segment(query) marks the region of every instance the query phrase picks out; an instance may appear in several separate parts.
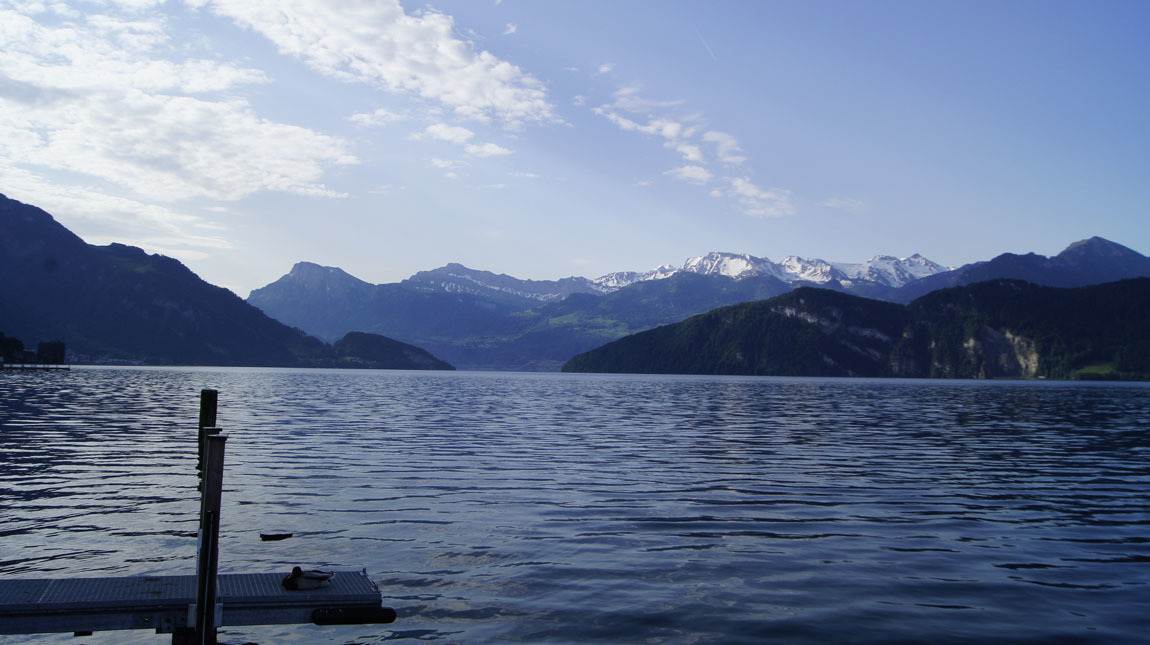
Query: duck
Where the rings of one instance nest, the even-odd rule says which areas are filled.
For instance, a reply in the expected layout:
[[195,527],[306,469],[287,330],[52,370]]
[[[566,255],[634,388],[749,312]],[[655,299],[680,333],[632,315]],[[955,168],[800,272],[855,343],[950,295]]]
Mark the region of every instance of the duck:
[[289,575],[284,578],[282,582],[283,587],[290,590],[309,590],[318,588],[327,585],[330,580],[334,577],[334,572],[317,570],[304,570],[299,566],[295,566]]

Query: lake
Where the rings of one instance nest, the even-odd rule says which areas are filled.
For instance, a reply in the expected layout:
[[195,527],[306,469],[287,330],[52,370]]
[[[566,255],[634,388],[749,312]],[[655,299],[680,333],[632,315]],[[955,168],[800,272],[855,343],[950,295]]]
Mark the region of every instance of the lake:
[[[385,641],[606,643],[903,642],[1144,642],[1150,623],[1150,385],[1114,384],[187,368],[78,368],[66,373],[0,373],[0,578],[59,577],[193,573],[198,515],[195,432],[200,388],[219,389],[219,422],[228,436],[220,548],[221,572],[287,572],[293,566],[365,569],[400,616],[392,625],[339,627],[285,626],[222,629],[221,643],[380,643]],[[4,643],[168,643],[170,637],[149,632],[109,632],[82,639],[61,635],[0,637]],[[260,531],[294,533],[283,542],[261,542]]]

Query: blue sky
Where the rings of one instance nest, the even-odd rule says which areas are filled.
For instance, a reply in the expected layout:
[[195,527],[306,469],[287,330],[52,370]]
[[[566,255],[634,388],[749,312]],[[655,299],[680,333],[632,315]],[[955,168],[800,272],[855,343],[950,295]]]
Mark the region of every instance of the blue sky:
[[0,0],[0,193],[43,207],[91,243],[125,242],[178,258],[207,280],[245,296],[303,260],[340,267],[369,282],[392,282],[450,262],[536,280],[651,268],[715,250],[747,253],[779,261],[788,254],[857,263],[877,254],[923,256],[954,266],[1010,251],[1054,254],[1073,241],[1096,234],[1150,253],[1150,3],[1141,1],[1073,2],[598,1],[456,0],[420,4],[389,1],[135,0],[58,3]]

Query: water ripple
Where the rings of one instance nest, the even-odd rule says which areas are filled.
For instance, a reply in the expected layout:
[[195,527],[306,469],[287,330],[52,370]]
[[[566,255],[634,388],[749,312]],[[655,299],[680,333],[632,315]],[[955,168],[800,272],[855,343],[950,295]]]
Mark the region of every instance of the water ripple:
[[[199,388],[217,388],[228,445],[220,557],[224,571],[278,571],[296,564],[366,568],[401,617],[393,626],[232,628],[223,633],[228,642],[378,643],[396,640],[459,642],[886,642],[1138,642],[1150,629],[1150,418],[1147,386],[892,381],[213,369],[79,369],[60,374],[3,374],[0,390],[0,577],[184,574],[193,567],[196,519],[195,432]],[[162,635],[97,634],[92,642],[164,642]],[[261,542],[260,531],[294,533],[290,541]],[[9,642],[56,642],[55,637],[15,637]]]

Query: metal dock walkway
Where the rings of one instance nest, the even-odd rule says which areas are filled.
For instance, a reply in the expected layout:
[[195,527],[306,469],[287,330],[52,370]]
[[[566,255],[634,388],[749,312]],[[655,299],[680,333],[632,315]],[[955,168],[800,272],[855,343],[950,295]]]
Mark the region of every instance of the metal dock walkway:
[[[197,580],[195,575],[54,579],[0,579],[0,634],[18,634],[60,632],[90,632],[112,630],[153,629],[158,633],[174,633],[194,627],[194,611],[189,621],[189,608],[195,604]],[[288,590],[281,585],[285,574],[222,574],[218,576],[219,588],[217,626],[277,624],[348,624],[392,622],[395,611],[381,607],[380,592],[364,572],[339,570],[327,585],[313,590]]]

